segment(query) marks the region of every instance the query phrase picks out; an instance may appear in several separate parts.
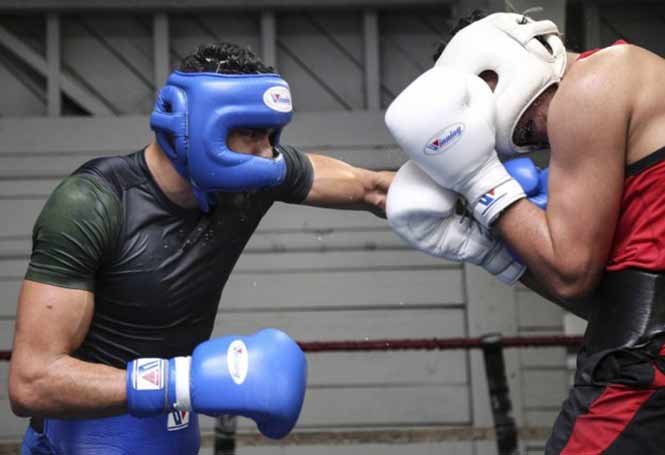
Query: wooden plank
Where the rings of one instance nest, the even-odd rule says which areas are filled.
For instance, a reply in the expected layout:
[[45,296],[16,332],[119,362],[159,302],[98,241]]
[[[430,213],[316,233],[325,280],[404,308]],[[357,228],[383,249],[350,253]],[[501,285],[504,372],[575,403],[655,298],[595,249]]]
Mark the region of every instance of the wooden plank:
[[158,12],[153,17],[153,78],[155,87],[160,88],[166,81],[171,69],[169,53],[170,46],[169,29],[169,22],[168,15],[163,12]]
[[[516,306],[513,288],[502,284],[484,270],[478,267],[467,264],[464,267],[464,282],[467,305],[467,318],[468,336],[482,336],[489,333],[497,333],[508,335],[517,333],[517,321]],[[491,411],[487,381],[483,359],[480,351],[470,351],[471,385],[473,400],[473,425],[478,426],[491,426],[493,421]],[[522,386],[522,379],[518,372],[520,367],[518,352],[514,350],[505,350],[504,355],[509,388],[514,391],[521,390]],[[513,413],[517,422],[521,422],[522,414],[522,401],[520,395],[513,392]]]
[[47,37],[46,41],[47,53],[47,66],[48,70],[47,81],[47,111],[49,116],[56,117],[60,115],[61,111],[61,103],[60,70],[61,51],[60,28],[60,20],[58,15],[50,12],[47,16]]
[[[443,352],[433,351],[425,352],[399,351],[401,352],[337,353],[308,354],[308,388],[341,387],[376,387],[393,386],[414,387],[423,386],[432,387],[446,385],[467,385],[465,357],[462,352]],[[0,362],[0,400],[8,400],[7,387],[9,362]]]
[[338,389],[308,389],[299,424],[300,429],[312,426],[332,425],[342,427],[353,427],[358,425],[421,424],[467,424],[470,420],[468,393],[468,387],[464,385],[456,386],[359,388],[345,387],[342,391]]
[[430,5],[437,6],[443,3],[450,3],[455,0],[318,0],[315,4],[308,0],[226,0],[221,3],[217,0],[144,0],[138,3],[134,0],[5,0],[0,6],[0,10],[7,11],[28,11],[32,10],[41,11],[45,10],[92,11],[99,10],[103,11],[116,10],[126,11],[155,10],[189,11],[197,9],[208,10],[279,8],[328,8],[332,7],[361,8],[369,6],[392,7],[413,7],[417,5]]
[[[285,252],[306,250],[310,251],[361,250],[367,251],[388,249],[393,250],[410,248],[386,226],[385,228],[351,230],[342,228],[324,232],[314,230],[305,232],[289,230],[281,231],[260,229],[253,235],[245,249],[245,253],[257,251],[280,251]],[[408,254],[422,254],[412,250]],[[0,240],[0,252],[4,248]],[[436,264],[442,264],[445,260],[439,260]]]
[[276,21],[274,12],[270,11],[262,11],[260,19],[261,56],[264,63],[275,68],[278,68],[277,62],[276,41]]
[[13,342],[14,330],[14,321],[10,320],[0,319],[0,350],[10,350]]
[[4,280],[21,280],[27,268],[28,263],[28,259],[26,256],[25,258],[15,259],[0,259],[0,278]]
[[25,234],[17,237],[0,237],[0,256],[5,257],[9,255],[27,255],[30,253],[31,245],[31,233],[29,232]]
[[84,153],[115,154],[121,151],[128,151],[137,150],[149,143],[152,137],[147,116],[139,116],[130,115],[99,118],[90,117],[32,118],[0,118],[0,132],[5,140],[0,145],[0,154],[8,154],[15,155],[25,153],[54,154],[61,153]]
[[363,14],[363,21],[364,43],[365,52],[364,57],[364,69],[365,83],[364,87],[365,93],[365,108],[368,110],[380,110],[380,98],[381,82],[380,77],[379,24],[377,10],[366,10]]
[[[16,417],[12,412],[10,406],[9,401],[3,398],[0,402],[0,422],[3,422],[0,426],[0,439],[17,441],[21,439],[28,425],[28,419]],[[11,452],[2,452],[5,453],[13,453]]]
[[285,331],[293,338],[302,341],[331,340],[358,340],[392,338],[425,338],[465,336],[463,323],[464,319],[464,311],[460,309],[423,309],[406,307],[400,311],[373,310],[321,311],[314,313],[300,311],[278,312],[258,312],[250,314],[226,313],[222,310],[218,316],[212,337],[234,334],[250,334],[266,327],[273,327]]
[[[153,55],[140,52],[139,48],[147,48],[152,42],[152,32],[150,27],[144,27],[130,15],[116,14],[108,14],[103,16],[91,15],[64,16],[62,26],[63,62],[78,78],[86,81],[87,87],[112,111],[112,115],[144,113],[152,109],[155,93],[153,74]],[[145,17],[145,22],[150,24],[150,17]]]
[[381,352],[313,353],[307,354],[308,364],[308,385],[318,387],[329,385],[376,385],[439,385],[448,384],[463,385],[468,383],[466,352],[461,351],[403,351]]
[[359,211],[336,210],[281,203],[276,203],[264,218],[259,226],[258,231],[268,231],[289,229],[302,230],[309,232],[313,231],[322,236],[332,233],[335,229],[354,230],[358,228],[388,228],[387,221],[367,212]]
[[566,397],[568,392],[568,372],[563,368],[549,368],[547,369],[537,369],[533,370],[529,369],[523,371],[523,390],[524,404],[525,408],[541,407],[545,406],[552,407],[558,407]]
[[583,7],[584,22],[585,26],[585,40],[584,45],[586,49],[592,49],[601,47],[601,33],[600,18],[598,0],[591,2],[586,2]]
[[[27,179],[7,180],[2,180],[2,171],[0,171],[0,199],[46,199],[60,181],[60,178]],[[6,171],[8,175],[10,173]]]
[[[21,283],[21,280],[12,280],[8,281],[4,280],[0,280],[0,318],[14,318],[16,314],[16,310]],[[9,349],[12,340],[7,341],[7,339],[2,340],[0,336],[0,350]],[[5,340],[5,344],[1,343]]]
[[[250,314],[242,314],[230,312],[220,312],[211,337],[225,336],[233,334],[248,335],[266,327],[273,327],[285,331],[293,338],[302,341],[331,340],[353,340],[395,338],[427,338],[464,336],[463,325],[463,310],[442,308],[438,309],[405,308],[393,311],[377,310],[321,311],[315,313],[294,311],[288,312],[257,312]],[[0,349],[9,349],[13,340],[14,321],[10,319],[0,319]]]
[[[395,444],[378,443],[374,444],[348,444],[336,446],[322,445],[289,446],[278,449],[280,454],[285,455],[356,455],[360,454],[367,455],[432,455],[436,454],[459,455],[476,455],[471,445],[466,442],[441,442],[437,443]],[[236,450],[236,455],[267,455],[277,453],[275,447],[267,446],[245,446],[239,445]]]
[[559,329],[562,325],[564,312],[561,308],[553,303],[548,301],[531,291],[517,290],[515,294],[517,305],[519,330],[537,330],[541,328],[545,330]]
[[44,204],[45,200],[0,200],[0,213],[7,214],[11,214],[11,216],[3,216],[2,221],[0,225],[1,231],[4,237],[12,236],[13,237],[30,235],[35,221]]
[[205,13],[192,11],[193,14],[174,14],[170,15],[171,56],[174,69],[178,66],[185,57],[194,53],[200,45],[222,41],[232,42],[244,47],[248,47],[254,51],[258,51],[260,44],[260,31],[259,17],[254,14],[249,14],[245,11],[237,11],[224,10]]
[[[314,234],[322,238],[333,233],[338,229],[345,231],[373,230],[374,228],[389,229],[386,221],[367,212],[324,209],[311,207],[277,203],[264,218],[258,228],[259,232],[272,232],[277,231],[282,233],[286,230],[303,231]],[[38,199],[0,199],[0,213],[11,213],[12,217],[6,217],[2,226],[2,236],[24,236],[29,233],[46,200],[37,198]]]
[[563,368],[566,364],[566,358],[567,352],[566,348],[560,347],[562,348],[523,348],[519,349],[519,353],[522,367],[528,367],[532,369],[539,367],[548,367],[546,368],[558,367]]
[[525,420],[529,426],[541,426],[547,428],[552,427],[560,411],[559,406],[554,406],[550,408],[530,409],[525,409]]
[[[469,410],[468,389],[465,385],[453,386],[361,388],[349,387],[342,389],[308,389],[301,414],[296,429],[302,429],[333,426],[339,428],[352,428],[383,425],[402,426],[448,424],[464,425],[469,423],[470,417]],[[200,422],[202,431],[210,430],[213,425],[212,419],[202,418]],[[255,425],[246,419],[241,419],[238,426],[242,429],[254,429]]]
[[364,274],[355,272],[302,273],[246,274],[236,270],[230,278],[222,297],[221,311],[227,309],[298,308],[322,308],[379,307],[415,304],[438,305],[460,305],[463,301],[461,284],[462,275],[460,270],[426,270],[409,273],[402,271],[377,271]]
[[[280,63],[280,72],[290,84],[296,111],[311,111],[360,110],[364,108],[362,63],[351,50],[362,49],[362,27],[361,16],[356,12],[331,11],[326,13],[312,12],[308,14],[285,14],[279,16],[279,27],[278,52]],[[338,35],[345,36],[346,42],[337,39]]]
[[[256,254],[317,252],[321,253],[346,251],[370,253],[384,250],[391,250],[395,256],[406,255],[416,261],[426,261],[437,267],[451,263],[442,259],[433,258],[410,248],[388,228],[381,230],[345,230],[341,228],[327,233],[321,233],[316,231],[304,232],[291,230],[279,231],[257,231],[251,238],[245,249],[244,255]],[[0,236],[0,258],[10,255],[28,255],[31,250],[31,225],[20,236]]]
[[433,65],[432,55],[436,45],[445,35],[448,28],[452,26],[451,17],[448,10],[443,4],[432,10],[385,11],[381,12],[379,27],[381,35],[380,57],[382,92],[382,106],[387,107],[394,98],[398,94],[417,77]]
[[364,251],[313,251],[293,253],[288,252],[284,253],[272,252],[248,254],[242,255],[236,266],[236,270],[243,273],[260,272],[307,272],[352,269],[361,273],[366,270],[370,271],[394,269],[404,269],[407,273],[411,267],[415,268],[458,269],[459,265],[412,250]]
[[[121,152],[137,150],[150,142],[153,136],[149,128],[149,120],[147,116],[135,115],[121,115],[103,118],[75,117],[65,117],[56,119],[37,117],[16,118],[6,117],[0,119],[0,130],[4,139],[0,147],[0,154],[37,153],[45,154],[56,153],[102,153],[113,154]],[[282,136],[282,142],[303,148],[308,151],[337,148],[347,149],[356,148],[374,148],[384,146],[395,147],[395,143],[383,123],[383,112],[353,111],[355,112],[297,112]]]
[[[4,27],[0,25],[0,44],[6,48],[28,65],[43,76],[47,77],[49,72],[48,65],[46,60]],[[63,92],[69,96],[77,103],[94,115],[107,115],[111,114],[111,110],[84,86],[80,84],[74,79],[64,73],[60,73],[60,83]]]
[[[232,312],[242,314],[269,309],[284,311],[298,310],[319,311],[330,309],[374,308],[379,309],[435,308],[458,307],[462,305],[461,273],[457,271],[436,271],[409,273],[400,272],[374,272],[366,276],[353,272],[344,273],[251,275],[233,274],[222,295],[220,310],[222,315]],[[5,277],[0,280],[0,316],[13,316],[22,279],[27,267],[17,266],[12,279]],[[442,332],[438,336],[453,336]]]

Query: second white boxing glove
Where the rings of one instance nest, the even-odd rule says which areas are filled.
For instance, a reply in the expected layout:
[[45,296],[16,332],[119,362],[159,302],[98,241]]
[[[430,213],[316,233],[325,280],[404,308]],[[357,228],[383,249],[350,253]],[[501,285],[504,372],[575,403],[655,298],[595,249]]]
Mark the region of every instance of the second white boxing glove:
[[452,191],[443,188],[435,182],[414,163],[410,161],[403,165],[397,173],[390,187],[387,198],[386,207],[388,222],[396,233],[414,248],[434,256],[454,261],[469,262],[482,267],[506,284],[514,284],[523,274],[525,267],[514,259],[501,241],[493,236],[470,217],[457,214],[456,209],[460,196]]
[[440,185],[463,195],[469,203],[472,214],[484,227],[489,227],[504,209],[525,195],[520,186],[508,173],[498,158],[495,149],[495,102],[489,86],[479,77],[445,66],[437,66],[424,73],[408,86],[390,105],[385,116],[386,125],[404,152]]

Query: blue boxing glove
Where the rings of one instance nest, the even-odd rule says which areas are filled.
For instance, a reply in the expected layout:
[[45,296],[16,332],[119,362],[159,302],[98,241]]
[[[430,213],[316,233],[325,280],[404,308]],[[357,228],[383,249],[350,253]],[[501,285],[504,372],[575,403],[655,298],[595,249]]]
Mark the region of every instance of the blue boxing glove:
[[526,157],[522,157],[503,162],[504,166],[510,175],[519,183],[531,202],[544,210],[547,205],[547,183],[549,171],[546,167],[544,171],[537,168],[531,159]]
[[277,439],[286,436],[296,423],[303,403],[306,384],[306,359],[299,347],[287,334],[275,329],[265,329],[251,336],[228,336],[207,341],[196,347],[191,357],[178,357],[170,359],[142,358],[129,362],[127,369],[127,400],[129,413],[138,417],[156,415],[174,410],[199,412],[210,416],[225,415],[240,415],[253,419],[264,436]]

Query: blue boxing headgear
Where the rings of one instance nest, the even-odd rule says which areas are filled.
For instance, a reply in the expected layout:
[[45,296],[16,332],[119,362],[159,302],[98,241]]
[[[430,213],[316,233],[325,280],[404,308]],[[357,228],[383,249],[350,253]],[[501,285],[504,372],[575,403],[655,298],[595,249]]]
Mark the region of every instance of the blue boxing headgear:
[[207,212],[214,203],[213,193],[220,191],[246,191],[275,186],[284,180],[286,173],[286,164],[282,155],[272,159],[231,151],[227,145],[227,135],[232,128],[275,128],[272,145],[277,146],[281,130],[292,118],[292,104],[288,84],[276,74],[225,74],[200,72],[190,73],[175,71],[170,76],[158,95],[150,121],[151,128],[155,131],[158,143],[183,178],[190,182],[201,209]]

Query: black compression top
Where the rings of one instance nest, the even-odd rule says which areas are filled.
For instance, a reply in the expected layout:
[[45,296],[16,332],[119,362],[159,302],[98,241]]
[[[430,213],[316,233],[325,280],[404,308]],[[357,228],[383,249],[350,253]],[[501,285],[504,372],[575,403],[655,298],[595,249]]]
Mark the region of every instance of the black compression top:
[[240,254],[262,218],[275,200],[297,203],[304,201],[312,185],[313,171],[309,159],[292,147],[283,146],[278,149],[287,162],[287,177],[279,187],[248,193],[217,193],[217,207],[209,213],[177,206],[164,195],[149,173],[142,150],[131,155],[95,159],[83,165],[54,190],[36,222],[33,233],[33,249],[26,279],[62,287],[92,291],[95,297],[94,315],[88,332],[83,342],[73,355],[80,359],[124,368],[129,360],[139,357],[170,357],[190,354],[195,346],[210,336],[222,290]]

